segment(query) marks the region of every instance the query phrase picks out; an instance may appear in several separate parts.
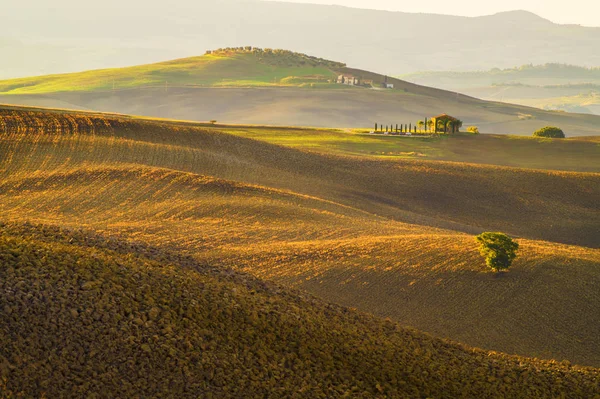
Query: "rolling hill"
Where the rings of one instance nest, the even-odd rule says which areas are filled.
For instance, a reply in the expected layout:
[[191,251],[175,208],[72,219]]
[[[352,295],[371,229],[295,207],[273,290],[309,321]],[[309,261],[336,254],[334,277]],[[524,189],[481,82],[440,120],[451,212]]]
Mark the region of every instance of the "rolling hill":
[[461,133],[450,136],[419,134],[409,138],[400,136],[388,136],[380,134],[370,134],[370,130],[362,129],[293,129],[282,127],[235,126],[213,124],[206,126],[217,127],[222,131],[242,137],[250,138],[288,147],[326,154],[345,155],[372,158],[432,160],[561,171],[600,172],[600,165],[597,160],[600,155],[600,137],[596,136],[565,139],[561,141],[521,136]]
[[209,397],[238,398],[242,396],[396,398],[433,397],[443,398],[466,397],[590,397],[598,393],[599,369],[575,367],[567,363],[545,362],[482,351],[438,339],[358,312],[325,303],[302,293],[291,292],[231,270],[211,267],[190,258],[140,244],[133,244],[83,232],[41,226],[4,224],[0,225],[1,297],[4,308],[0,315],[0,353],[2,378],[0,395],[36,397]]
[[[547,111],[521,106],[480,100],[456,93],[417,85],[371,72],[350,68],[339,63],[284,50],[236,49],[211,52],[203,56],[129,68],[103,70],[0,81],[0,102],[16,104],[124,113],[174,119],[202,121],[213,120],[229,123],[269,124],[332,127],[370,127],[377,123],[407,124],[443,113],[457,116],[468,125],[478,125],[482,132],[490,133],[530,135],[533,131],[548,125],[559,126],[570,136],[588,136],[598,134],[600,117]],[[351,87],[331,83],[341,72],[374,82],[371,87]],[[379,85],[387,80],[395,85],[393,90],[382,90]]]
[[[0,38],[23,41],[31,49],[25,63],[21,46],[9,46],[0,66],[0,76],[8,78],[142,64],[199,54],[212,48],[254,45],[265,48],[287,48],[338,60],[361,69],[394,75],[426,70],[485,70],[496,67],[507,68],[517,65],[555,62],[591,66],[600,66],[600,56],[591,50],[600,39],[600,28],[555,24],[528,12],[516,11],[475,18],[367,10],[336,6],[248,0],[177,0],[177,6],[157,0],[103,1],[97,4],[83,3],[72,0],[57,0],[50,3],[37,0],[10,2],[3,8],[5,19],[0,27]],[[44,49],[39,55],[33,51],[40,48]]]
[[11,80],[0,83],[0,93],[9,94],[33,94],[63,92],[84,92],[105,91],[158,86],[168,88],[168,86],[227,87],[252,87],[257,86],[294,87],[302,87],[307,84],[326,85],[337,78],[334,69],[343,70],[346,65],[289,51],[254,49],[249,47],[242,49],[227,49],[210,51],[203,56],[135,67],[36,77]]
[[[600,262],[599,224],[600,174],[576,170],[574,161],[557,162],[561,151],[552,146],[597,145],[595,139],[556,141],[492,137],[504,144],[488,149],[490,159],[498,159],[512,144],[540,151],[548,145],[554,155],[530,169],[529,153],[513,150],[512,167],[443,161],[455,154],[440,145],[439,161],[361,154],[343,154],[326,146],[313,149],[269,143],[266,136],[313,137],[330,131],[292,128],[252,127],[254,138],[244,137],[247,127],[219,126],[95,113],[4,107],[0,113],[0,218],[18,231],[11,239],[39,247],[36,230],[23,233],[18,226],[26,222],[74,230],[84,229],[117,241],[136,253],[138,244],[151,246],[150,253],[175,253],[220,270],[231,270],[306,291],[324,300],[380,316],[437,336],[487,350],[600,367],[598,269]],[[495,229],[516,236],[522,249],[512,271],[502,275],[489,274],[478,254],[472,234]],[[584,171],[599,165],[598,153],[589,152]],[[472,146],[489,147],[489,137],[473,137]],[[543,387],[537,394],[550,397],[556,394]],[[96,248],[95,240],[81,239]],[[599,389],[591,383],[588,393]],[[577,395],[565,387],[564,394]],[[353,140],[357,133],[345,132]]]
[[470,72],[426,72],[404,75],[402,78],[415,83],[443,89],[456,91],[476,97],[492,101],[501,101],[551,110],[558,110],[581,113],[600,114],[600,68],[588,68],[563,64],[546,64],[544,65],[525,65],[518,68],[500,69],[496,68],[488,71]]

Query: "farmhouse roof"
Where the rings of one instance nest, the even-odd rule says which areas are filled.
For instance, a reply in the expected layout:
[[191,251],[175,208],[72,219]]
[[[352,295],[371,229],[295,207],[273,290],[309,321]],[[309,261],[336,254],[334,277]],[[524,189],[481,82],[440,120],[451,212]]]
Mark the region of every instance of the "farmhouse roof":
[[446,119],[454,121],[457,121],[458,119],[453,117],[449,115],[444,113],[437,116],[432,117],[432,119]]

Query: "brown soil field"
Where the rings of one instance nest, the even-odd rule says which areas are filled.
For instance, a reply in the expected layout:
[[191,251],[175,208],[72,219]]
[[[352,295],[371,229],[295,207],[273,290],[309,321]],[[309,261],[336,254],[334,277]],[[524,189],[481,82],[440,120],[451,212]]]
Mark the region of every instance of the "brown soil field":
[[[0,213],[2,222],[19,223],[28,222],[93,231],[131,243],[144,242],[163,250],[175,251],[220,268],[237,270],[290,287],[300,288],[325,300],[384,317],[438,336],[489,350],[545,359],[567,360],[580,365],[600,366],[600,313],[599,276],[600,173],[567,172],[451,162],[361,158],[294,149],[228,134],[220,128],[112,115],[6,108],[0,111]],[[522,249],[511,271],[500,276],[487,272],[472,236],[475,232],[500,230],[517,237]]]
[[0,224],[0,300],[4,307],[0,315],[0,396],[4,398],[23,397],[133,397],[228,398],[273,396],[303,398],[409,398],[424,397],[448,398],[467,397],[490,398],[574,398],[598,396],[600,379],[599,369],[577,367],[565,362],[549,362],[488,352],[441,340],[362,313],[326,303],[302,292],[290,291],[223,267],[214,267],[187,257],[138,243],[134,244],[90,233],[26,224]]

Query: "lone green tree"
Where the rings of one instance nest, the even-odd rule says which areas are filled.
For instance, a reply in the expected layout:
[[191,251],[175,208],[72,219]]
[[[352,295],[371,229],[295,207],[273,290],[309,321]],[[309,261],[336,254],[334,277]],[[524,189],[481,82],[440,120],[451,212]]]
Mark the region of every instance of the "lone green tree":
[[487,266],[496,272],[498,272],[509,269],[513,261],[517,256],[516,252],[520,245],[505,234],[497,232],[485,232],[475,237],[476,241],[480,244],[479,250],[482,256],[485,258]]
[[533,136],[535,137],[556,138],[565,138],[565,134],[560,128],[548,126],[534,132]]

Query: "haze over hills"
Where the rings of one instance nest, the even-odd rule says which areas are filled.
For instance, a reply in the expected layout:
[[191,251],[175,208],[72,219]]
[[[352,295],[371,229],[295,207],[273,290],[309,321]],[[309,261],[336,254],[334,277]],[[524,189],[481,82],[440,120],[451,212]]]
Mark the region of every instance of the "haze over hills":
[[[556,62],[590,66],[600,66],[600,55],[590,50],[600,39],[600,29],[568,25],[558,25],[527,12],[519,11],[474,18],[354,9],[346,7],[246,0],[233,1],[209,0],[202,1],[180,0],[174,4],[156,1],[105,1],[95,4],[62,0],[47,2],[29,0],[5,4],[3,10],[6,17],[0,27],[0,38],[22,41],[5,47],[0,77],[27,76],[149,63],[166,59],[188,57],[214,48],[253,45],[266,48],[287,48],[346,63],[355,67],[387,74],[400,74],[426,70],[468,70],[512,67],[516,65]],[[50,48],[38,56],[19,56],[25,50],[30,55],[38,47]]]
[[405,75],[402,78],[415,83],[459,92],[487,100],[500,101],[530,106],[545,109],[584,113],[600,114],[600,68],[588,68],[563,64],[546,64],[544,65],[525,65],[517,68],[501,69],[496,68],[488,71],[466,72],[423,72]]
[[[6,103],[125,113],[155,117],[201,121],[216,120],[220,122],[332,127],[371,127],[375,124],[414,124],[418,121],[443,113],[455,116],[464,121],[465,126],[477,125],[483,133],[531,135],[533,131],[548,125],[559,126],[570,136],[588,136],[598,134],[599,117],[546,111],[522,106],[484,101],[456,93],[417,85],[371,72],[347,67],[340,63],[283,50],[230,49],[201,56],[141,66],[0,81],[0,102]],[[362,86],[352,87],[335,83],[338,74],[349,74],[369,83]],[[395,85],[393,89],[383,90],[380,85],[387,80]]]

